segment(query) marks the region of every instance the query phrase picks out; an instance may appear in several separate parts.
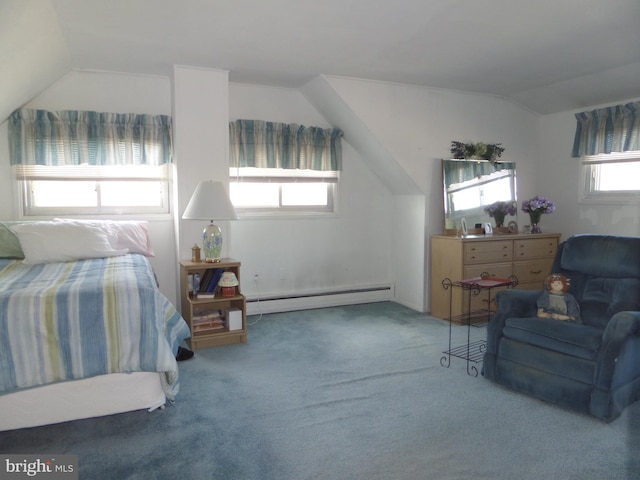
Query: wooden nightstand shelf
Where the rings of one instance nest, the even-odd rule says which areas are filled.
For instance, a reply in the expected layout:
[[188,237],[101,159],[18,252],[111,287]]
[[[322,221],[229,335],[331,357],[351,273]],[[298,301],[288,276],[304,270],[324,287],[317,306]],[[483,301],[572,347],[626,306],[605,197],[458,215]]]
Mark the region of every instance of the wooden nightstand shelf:
[[[236,287],[236,295],[229,297],[222,296],[219,291],[211,298],[199,298],[197,293],[190,291],[193,287],[193,276],[199,275],[200,279],[204,278],[206,271],[219,269],[233,272],[240,283],[240,262],[230,259],[224,259],[220,262],[215,263],[180,261],[181,312],[183,317],[188,324],[192,334],[190,341],[191,348],[195,350],[199,348],[247,342],[246,306],[246,300],[241,291],[241,284]],[[229,330],[229,311],[238,312],[230,314],[241,317],[241,329]]]

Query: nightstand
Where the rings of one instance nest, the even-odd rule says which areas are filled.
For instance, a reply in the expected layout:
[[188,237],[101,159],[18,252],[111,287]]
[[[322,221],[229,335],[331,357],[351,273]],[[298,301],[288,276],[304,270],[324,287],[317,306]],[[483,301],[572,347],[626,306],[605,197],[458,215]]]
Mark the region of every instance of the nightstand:
[[[191,331],[190,347],[195,350],[199,348],[247,342],[246,306],[246,298],[241,294],[240,271],[241,262],[231,259],[224,259],[220,262],[215,263],[180,261],[181,312]],[[235,273],[239,283],[232,295],[223,297],[222,290],[215,285],[208,289],[201,287],[206,287],[205,282],[216,282],[221,274],[226,271]]]

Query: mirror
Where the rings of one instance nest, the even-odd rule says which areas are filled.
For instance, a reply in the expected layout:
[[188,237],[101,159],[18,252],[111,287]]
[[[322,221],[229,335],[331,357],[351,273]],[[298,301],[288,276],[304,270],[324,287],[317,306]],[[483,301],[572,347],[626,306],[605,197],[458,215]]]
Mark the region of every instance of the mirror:
[[[496,233],[507,232],[507,224],[511,221],[517,221],[516,166],[514,162],[494,162],[483,160],[443,159],[442,164],[444,196],[445,233],[455,233],[460,230],[463,218],[469,228],[469,232],[474,233],[474,227],[478,224],[483,225],[488,222],[492,224]],[[497,222],[485,211],[485,207],[499,201],[514,203],[516,213],[505,217],[504,230],[495,228]]]

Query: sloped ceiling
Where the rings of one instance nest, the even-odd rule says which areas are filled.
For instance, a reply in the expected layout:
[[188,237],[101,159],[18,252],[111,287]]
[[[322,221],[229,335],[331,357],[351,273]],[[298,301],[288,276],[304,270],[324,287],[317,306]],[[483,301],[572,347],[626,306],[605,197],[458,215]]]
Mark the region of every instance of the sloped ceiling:
[[169,76],[173,64],[229,70],[232,82],[299,87],[321,74],[361,78],[491,94],[509,98],[543,114],[640,97],[640,0],[539,0],[527,2],[508,0],[268,0],[1,0],[0,5],[0,121],[70,69],[92,69]]
[[30,100],[68,72],[73,66],[72,60],[51,2],[44,1],[1,0],[0,5],[0,124],[4,121],[12,111]]

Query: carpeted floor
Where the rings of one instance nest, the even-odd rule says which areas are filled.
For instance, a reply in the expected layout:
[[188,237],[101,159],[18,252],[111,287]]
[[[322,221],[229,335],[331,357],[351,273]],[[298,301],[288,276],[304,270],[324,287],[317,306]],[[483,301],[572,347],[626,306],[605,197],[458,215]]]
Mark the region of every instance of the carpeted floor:
[[[448,342],[448,324],[392,303],[382,303],[250,317],[249,344],[198,350],[194,358],[180,364],[181,392],[175,405],[154,413],[136,412],[0,434],[0,453],[78,453],[81,479],[254,479],[258,480],[345,479],[626,479],[640,478],[640,401],[630,407],[614,423],[606,424],[507,390],[467,374],[465,361],[453,358],[449,369],[439,363]],[[454,343],[466,339],[466,329],[454,328]],[[473,335],[481,337],[485,331],[474,328]]]

